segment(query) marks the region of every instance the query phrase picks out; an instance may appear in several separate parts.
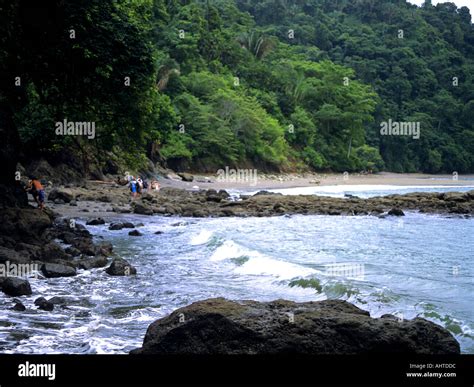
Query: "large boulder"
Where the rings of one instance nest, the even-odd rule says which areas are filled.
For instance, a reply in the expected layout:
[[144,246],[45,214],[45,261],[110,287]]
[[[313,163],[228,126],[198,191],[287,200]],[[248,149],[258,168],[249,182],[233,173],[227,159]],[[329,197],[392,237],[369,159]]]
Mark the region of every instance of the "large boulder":
[[104,219],[99,217],[99,218],[92,219],[86,222],[86,225],[103,225],[105,224],[105,220]]
[[67,203],[71,202],[75,198],[73,194],[70,190],[66,189],[62,189],[58,188],[59,189],[54,189],[50,192],[48,196],[48,200],[53,201],[57,200],[61,200]]
[[107,274],[114,276],[122,276],[133,275],[137,273],[136,268],[132,266],[129,262],[124,259],[120,258],[115,258],[112,262],[110,266],[105,270]]
[[238,302],[219,298],[200,301],[179,309],[167,316],[152,323],[147,331],[142,348],[132,351],[135,354],[314,354],[357,354],[380,353],[441,354],[460,354],[459,344],[448,331],[429,321],[419,318],[401,321],[393,317],[371,318],[369,313],[345,301],[337,300],[298,303],[282,300],[267,302],[246,301]]
[[6,208],[1,210],[0,235],[4,236],[8,236],[16,240],[20,240],[24,243],[31,243],[36,244],[42,241],[41,234],[47,229],[53,225],[53,215],[47,212],[35,209],[24,208]]
[[103,255],[97,255],[99,256],[91,257],[86,257],[88,256],[83,257],[79,260],[76,263],[77,267],[82,269],[89,270],[95,268],[99,268],[104,267],[107,265],[108,261],[107,257]]
[[68,260],[72,257],[62,249],[61,246],[54,242],[49,242],[42,247],[41,254],[41,261],[45,262],[56,263],[62,260]]
[[77,270],[73,267],[60,264],[47,263],[43,265],[42,264],[41,269],[40,269],[44,276],[48,278],[68,277],[77,275],[76,271]]
[[26,279],[23,279],[15,277],[8,277],[6,278],[0,278],[0,288],[3,292],[9,296],[16,296],[31,295],[32,293],[31,287],[29,283]]

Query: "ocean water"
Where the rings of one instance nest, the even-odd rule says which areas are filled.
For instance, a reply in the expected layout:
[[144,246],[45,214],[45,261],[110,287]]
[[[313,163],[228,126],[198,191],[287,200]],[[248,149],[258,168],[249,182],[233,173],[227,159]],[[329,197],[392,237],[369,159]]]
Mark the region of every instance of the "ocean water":
[[[75,277],[55,279],[30,279],[34,295],[20,298],[28,308],[24,313],[10,310],[12,299],[0,292],[0,353],[125,353],[140,346],[149,323],[189,303],[211,297],[268,301],[280,298],[301,301],[319,300],[334,298],[347,300],[370,312],[374,318],[388,312],[404,319],[423,317],[449,329],[460,343],[463,353],[474,353],[474,313],[473,306],[474,284],[474,219],[423,214],[408,212],[404,218],[389,217],[384,219],[367,216],[286,216],[266,218],[220,218],[206,219],[129,215],[117,216],[117,220],[145,223],[142,237],[127,236],[129,230],[109,231],[106,226],[87,226],[99,241],[110,241],[119,255],[125,258],[137,268],[138,275],[126,277],[110,277],[101,269],[82,271]],[[39,297],[62,296],[67,300],[67,307],[56,306],[53,312],[37,310],[33,301]]]
[[[269,192],[280,193],[284,195],[312,195],[336,197],[343,197],[348,194],[363,198],[367,198],[379,196],[385,196],[395,194],[406,194],[416,192],[466,192],[474,189],[474,185],[466,186],[468,185],[460,186],[453,185],[433,186],[426,185],[412,186],[386,185],[348,185],[319,186],[273,189],[268,189]],[[238,189],[228,190],[232,195],[237,197],[242,194],[249,195],[253,195],[260,190],[248,189]]]

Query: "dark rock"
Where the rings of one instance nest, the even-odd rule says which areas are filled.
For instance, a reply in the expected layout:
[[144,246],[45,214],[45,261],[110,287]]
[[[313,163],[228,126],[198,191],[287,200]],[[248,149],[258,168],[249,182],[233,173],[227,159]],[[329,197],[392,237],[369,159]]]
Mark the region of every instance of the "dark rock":
[[147,331],[142,348],[132,351],[133,354],[267,354],[364,354],[387,353],[422,354],[460,354],[459,344],[448,331],[433,323],[421,318],[400,321],[389,319],[374,319],[366,312],[345,301],[337,300],[298,303],[282,300],[267,302],[246,301],[236,302],[220,298],[200,301],[175,311],[168,316],[152,323]]
[[93,219],[87,222],[86,225],[103,225],[105,224],[105,220],[102,218],[95,218],[97,219]]
[[163,231],[156,231],[154,234],[160,235],[158,234],[163,234]]
[[193,175],[188,173],[183,172],[181,173],[177,173],[178,176],[182,178],[182,180],[188,182],[192,182],[194,180],[194,176]]
[[397,208],[392,208],[388,213],[388,215],[393,216],[405,216],[404,212],[401,209]]
[[0,282],[0,288],[6,295],[11,296],[16,296],[31,295],[32,293],[31,287],[29,283],[26,279],[22,279],[17,277],[9,277],[3,278]]
[[56,200],[61,201],[64,203],[68,203],[72,201],[74,197],[73,193],[69,190],[65,189],[54,189],[49,193],[48,198],[48,200],[53,201],[56,203]]
[[231,196],[230,195],[227,191],[223,190],[219,190],[217,194],[223,199],[227,199]]
[[113,251],[113,247],[111,243],[109,242],[105,242],[101,243],[95,247],[95,251],[96,255],[102,255],[107,256],[111,255]]
[[121,258],[115,258],[112,262],[110,266],[106,269],[106,273],[113,276],[124,276],[129,275],[136,274],[136,268],[131,265],[130,263],[125,260]]
[[45,299],[44,297],[39,297],[41,298],[36,299],[34,303],[40,309],[47,311],[52,311],[54,308],[54,304]]
[[124,228],[123,224],[121,223],[112,223],[109,227],[108,229],[111,230],[120,230]]
[[36,260],[36,261],[41,259],[41,254],[42,248],[41,246],[24,243],[16,243],[16,247],[21,258],[21,259],[25,261],[22,263],[26,263],[31,261]]
[[134,213],[138,214],[147,215],[153,215],[153,209],[140,203],[135,203],[134,208]]
[[12,309],[16,311],[25,311],[26,309],[25,305],[24,304],[20,302],[16,302]]
[[267,196],[271,195],[276,196],[284,196],[280,193],[277,193],[264,190],[261,190],[259,191],[252,196]]
[[40,211],[36,209],[24,208],[1,208],[2,221],[0,223],[0,234],[4,237],[10,237],[15,240],[19,240],[24,243],[34,244],[45,243],[41,236],[46,229],[50,228],[53,224],[53,214],[46,211]]
[[108,261],[107,257],[102,255],[97,255],[99,256],[91,257],[85,257],[77,261],[77,265],[80,269],[89,270],[95,268],[99,268],[104,267],[107,265]]
[[344,197],[349,198],[357,198],[357,196],[355,195],[345,193],[344,196]]
[[73,246],[78,249],[81,253],[87,255],[92,256],[96,254],[97,248],[94,244],[91,237],[85,237],[81,238],[75,238],[72,242]]
[[112,210],[113,212],[120,213],[131,213],[131,210],[129,208],[119,207],[113,207]]
[[67,247],[65,250],[66,253],[74,257],[77,256],[79,256],[81,253],[82,252],[78,249],[74,247],[70,246],[71,247]]
[[147,193],[142,194],[141,199],[142,201],[146,201],[150,202],[154,200],[155,198],[156,197],[152,194],[148,192],[145,192]]
[[210,189],[206,191],[206,201],[212,202],[216,202],[218,203],[222,201],[223,199],[223,197],[218,194],[216,190],[212,189]]
[[47,263],[41,266],[41,271],[45,277],[50,278],[65,277],[74,276],[77,274],[75,269],[73,267],[59,264]]
[[29,258],[12,249],[8,249],[4,247],[0,246],[0,264],[4,264],[4,265],[8,262],[18,264],[27,263],[30,261]]
[[102,195],[97,198],[97,201],[105,203],[111,203],[112,201],[112,200],[109,196],[105,195]]
[[134,226],[133,223],[129,222],[123,222],[122,224],[124,229],[125,228],[135,228],[135,224]]
[[41,261],[46,262],[51,262],[53,263],[58,261],[59,260],[67,260],[71,259],[71,256],[62,249],[57,243],[53,242],[49,242],[42,248],[41,253]]
[[144,235],[139,231],[137,230],[133,230],[129,232],[128,235],[131,236],[140,236]]

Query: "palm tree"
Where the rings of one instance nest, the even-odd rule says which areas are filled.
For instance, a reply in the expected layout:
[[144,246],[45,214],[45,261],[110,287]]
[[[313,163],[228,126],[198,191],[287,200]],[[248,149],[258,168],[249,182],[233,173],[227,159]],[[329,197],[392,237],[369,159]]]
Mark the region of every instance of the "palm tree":
[[292,83],[287,86],[286,91],[292,97],[294,105],[297,106],[304,98],[308,91],[308,87],[305,76],[302,72],[299,72],[295,78],[293,78]]
[[274,37],[265,36],[254,31],[250,32],[244,33],[237,39],[240,44],[242,48],[246,49],[253,54],[256,59],[261,59],[267,55],[275,46],[276,42]]

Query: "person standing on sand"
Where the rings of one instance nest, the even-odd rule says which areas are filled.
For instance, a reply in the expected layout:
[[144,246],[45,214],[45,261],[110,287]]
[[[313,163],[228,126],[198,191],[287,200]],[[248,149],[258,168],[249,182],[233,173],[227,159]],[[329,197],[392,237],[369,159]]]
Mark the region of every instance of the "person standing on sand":
[[31,194],[38,205],[38,209],[44,210],[45,192],[44,188],[41,183],[38,179],[34,177],[30,177],[30,179],[25,189],[27,193],[31,193]]

